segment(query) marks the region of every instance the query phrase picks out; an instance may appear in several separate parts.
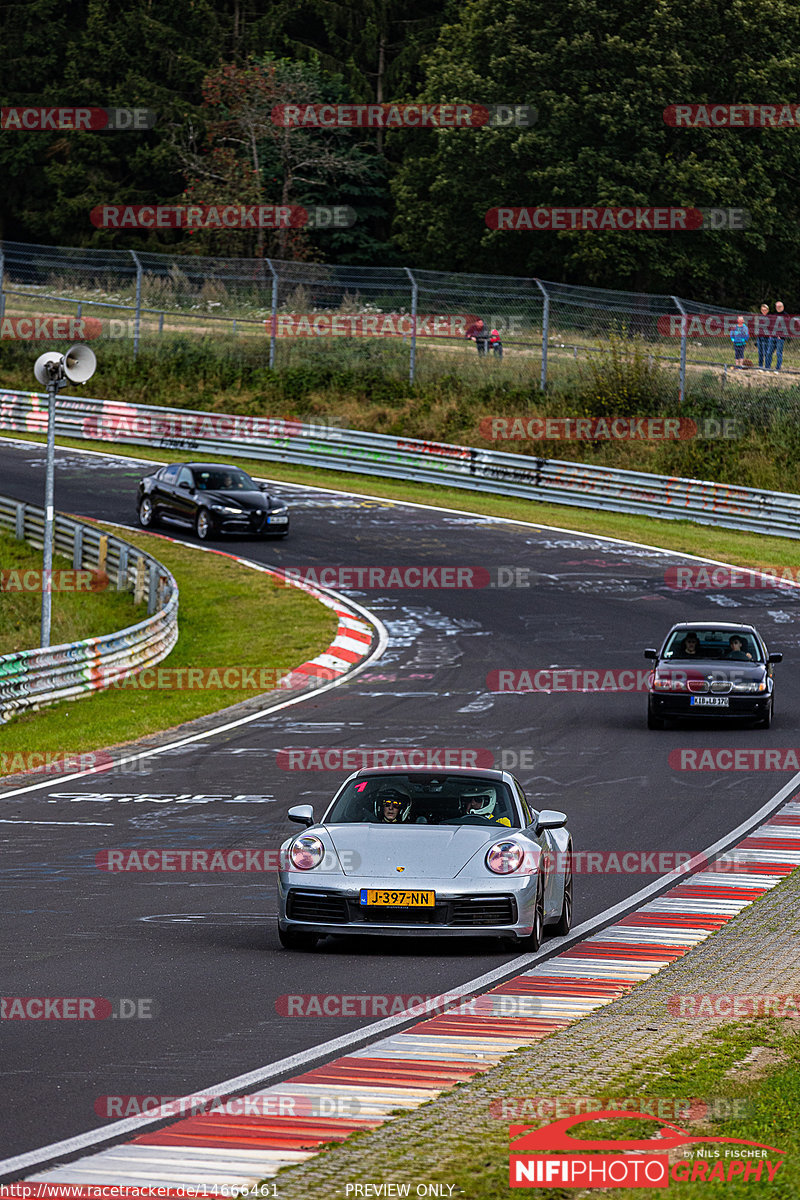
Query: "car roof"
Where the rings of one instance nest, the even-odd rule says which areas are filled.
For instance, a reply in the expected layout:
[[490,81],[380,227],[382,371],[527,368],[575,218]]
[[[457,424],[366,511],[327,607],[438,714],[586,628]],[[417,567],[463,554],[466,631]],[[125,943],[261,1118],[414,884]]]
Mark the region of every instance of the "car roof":
[[722,631],[748,631],[752,633],[758,633],[753,625],[749,624],[725,622],[702,618],[693,621],[683,622],[673,625],[668,632],[667,636],[677,631],[695,631],[701,628],[713,628]]
[[243,471],[243,468],[234,464],[221,463],[217,462],[197,462],[193,461],[184,463],[178,465],[184,466],[195,469],[237,470]]
[[473,777],[496,780],[502,782],[506,772],[491,768],[484,769],[480,768],[438,766],[434,765],[429,767],[394,766],[361,768],[352,777],[366,777],[386,775],[439,775],[443,774],[456,776]]

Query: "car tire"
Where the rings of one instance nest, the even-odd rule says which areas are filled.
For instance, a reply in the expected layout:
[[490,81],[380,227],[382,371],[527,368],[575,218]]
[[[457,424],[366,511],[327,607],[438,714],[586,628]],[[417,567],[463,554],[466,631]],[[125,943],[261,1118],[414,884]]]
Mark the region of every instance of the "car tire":
[[196,536],[202,541],[207,541],[212,539],[215,535],[215,530],[212,518],[208,510],[204,508],[200,508],[196,515],[194,524]]
[[[564,884],[564,894],[561,915],[555,925],[551,927],[552,934],[559,937],[566,936],[570,931],[572,925],[573,909],[573,877],[571,865],[569,865]],[[567,852],[570,859],[572,854],[571,845]]]
[[756,723],[757,728],[769,729],[771,726],[774,713],[774,700],[771,698],[767,712],[764,718],[763,718]]
[[144,528],[150,528],[158,524],[154,506],[150,497],[146,495],[144,495],[138,505],[138,517],[140,525]]
[[279,927],[278,934],[281,945],[286,949],[293,950],[313,950],[316,946],[319,940],[319,936],[311,933],[300,932],[293,929],[284,929]]
[[663,729],[665,726],[665,722],[663,718],[658,717],[654,714],[650,705],[648,705],[647,716],[647,728],[650,730]]
[[535,953],[540,947],[544,932],[544,887],[541,875],[538,882],[537,894],[534,912],[534,921],[531,933],[521,940],[521,946],[526,953]]

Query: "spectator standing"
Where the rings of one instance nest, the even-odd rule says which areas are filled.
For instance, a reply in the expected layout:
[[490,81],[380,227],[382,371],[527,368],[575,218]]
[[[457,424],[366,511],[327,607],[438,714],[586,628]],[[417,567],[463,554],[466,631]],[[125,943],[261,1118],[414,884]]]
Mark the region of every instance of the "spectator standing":
[[734,347],[735,357],[735,369],[744,369],[744,348],[749,338],[749,331],[742,315],[737,318],[737,322],[730,332],[730,337]]
[[775,371],[779,373],[781,369],[786,338],[784,310],[784,305],[782,301],[775,301],[776,316],[781,319],[776,322],[769,344],[766,365],[768,371],[772,370],[771,366],[773,353],[776,352],[776,362]]
[[767,332],[768,326],[769,305],[763,303],[760,307],[760,318],[756,318],[756,339],[758,351],[758,370],[763,371],[766,365],[766,361],[771,339],[770,334]]
[[486,354],[489,340],[489,334],[482,319],[477,319],[467,330],[464,337],[475,341],[478,355],[482,356]]

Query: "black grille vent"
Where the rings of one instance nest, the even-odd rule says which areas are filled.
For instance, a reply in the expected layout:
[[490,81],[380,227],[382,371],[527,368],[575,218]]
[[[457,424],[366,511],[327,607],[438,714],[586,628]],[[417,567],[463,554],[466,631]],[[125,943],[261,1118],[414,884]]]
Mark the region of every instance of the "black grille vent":
[[454,899],[451,903],[451,924],[457,926],[483,926],[512,925],[517,921],[516,904],[512,896],[476,896]]
[[287,915],[288,919],[325,923],[339,923],[346,924],[348,920],[348,912],[346,900],[336,894],[298,890],[291,890],[287,898]]
[[443,911],[441,907],[412,907],[392,908],[373,906],[361,906],[361,912],[364,923],[411,925],[428,925],[441,924],[443,919]]

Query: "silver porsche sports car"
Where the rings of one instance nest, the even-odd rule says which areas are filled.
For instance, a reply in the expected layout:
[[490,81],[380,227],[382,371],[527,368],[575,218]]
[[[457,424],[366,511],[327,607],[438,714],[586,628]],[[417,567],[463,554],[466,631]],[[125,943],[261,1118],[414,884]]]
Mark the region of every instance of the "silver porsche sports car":
[[572,918],[572,847],[564,812],[532,810],[518,781],[506,771],[469,769],[415,770],[370,768],[357,771],[344,782],[321,819],[316,821],[311,804],[289,808],[288,819],[307,827],[281,846],[279,881],[279,938],[285,948],[310,949],[325,935],[498,937],[531,951],[538,949],[546,925],[559,935],[568,933]]

